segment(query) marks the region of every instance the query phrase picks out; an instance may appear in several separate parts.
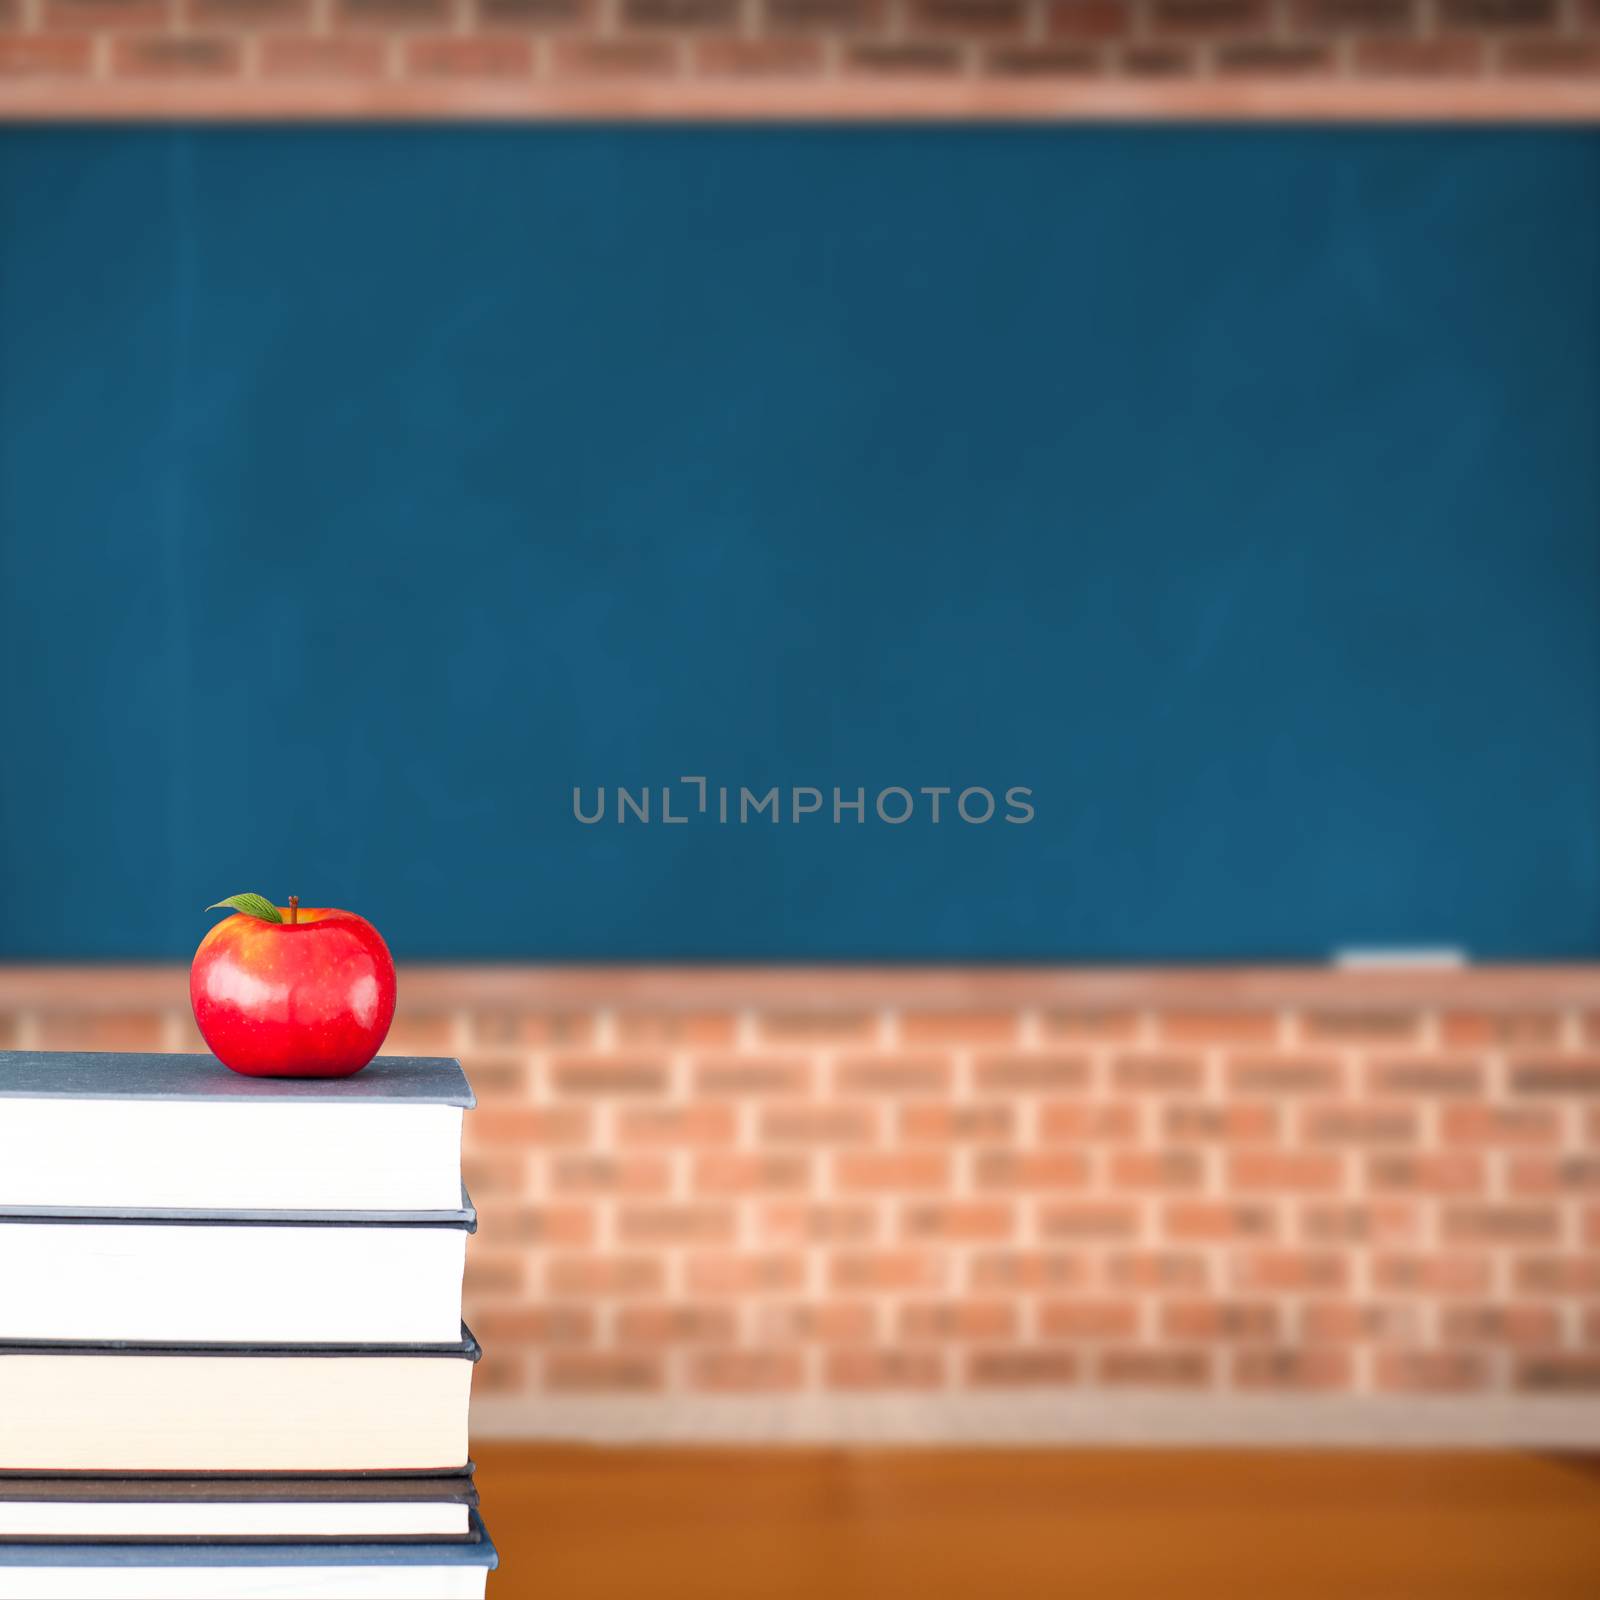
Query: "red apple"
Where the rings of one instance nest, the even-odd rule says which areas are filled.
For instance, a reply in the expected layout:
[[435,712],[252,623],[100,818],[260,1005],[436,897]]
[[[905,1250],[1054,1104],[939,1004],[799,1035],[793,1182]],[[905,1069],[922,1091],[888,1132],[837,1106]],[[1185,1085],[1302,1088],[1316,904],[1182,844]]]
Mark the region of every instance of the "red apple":
[[376,1054],[388,1032],[396,1004],[396,975],[391,955],[377,930],[362,917],[336,908],[300,908],[295,897],[282,909],[256,895],[238,895],[218,904],[235,908],[235,913],[211,928],[199,945],[191,967],[191,1003],[198,1028],[210,1049],[230,1069],[251,1076],[342,1077],[360,1071]]

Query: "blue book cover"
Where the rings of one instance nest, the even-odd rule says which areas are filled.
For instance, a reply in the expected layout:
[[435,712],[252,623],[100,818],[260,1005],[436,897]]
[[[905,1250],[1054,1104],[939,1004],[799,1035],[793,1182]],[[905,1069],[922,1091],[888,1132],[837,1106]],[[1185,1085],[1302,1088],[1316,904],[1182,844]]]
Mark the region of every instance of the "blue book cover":
[[0,1542],[0,1568],[93,1567],[248,1567],[413,1566],[474,1567],[495,1570],[499,1555],[475,1509],[471,1515],[472,1536],[465,1540],[431,1542],[355,1543],[211,1543],[177,1544],[96,1542],[67,1544]]
[[379,1102],[433,1103],[471,1109],[477,1102],[457,1059],[379,1055],[363,1070],[342,1078],[251,1077],[228,1070],[210,1054],[0,1051],[0,1098],[221,1101],[230,1102],[305,1100],[352,1104]]

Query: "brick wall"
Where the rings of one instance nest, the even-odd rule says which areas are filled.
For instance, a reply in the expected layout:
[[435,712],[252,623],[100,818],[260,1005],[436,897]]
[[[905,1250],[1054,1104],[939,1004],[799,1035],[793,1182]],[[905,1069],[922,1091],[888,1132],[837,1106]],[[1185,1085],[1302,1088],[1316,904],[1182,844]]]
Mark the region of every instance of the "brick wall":
[[0,116],[902,116],[1587,116],[1600,112],[1600,6],[1593,0],[0,0]]
[[[1453,1402],[1493,1432],[1507,1405],[1555,1399],[1570,1423],[1585,1395],[1600,1401],[1600,969],[1369,976],[1307,971],[1202,973],[430,970],[404,973],[392,1051],[461,1054],[481,1099],[469,1122],[465,1165],[483,1223],[470,1255],[468,1317],[490,1351],[478,1378],[479,1417],[495,1428],[586,1431],[609,1413],[638,1433],[789,1427],[797,1416],[826,1433],[862,1398],[916,1407],[913,1434],[990,1427],[973,1404],[1007,1397],[1050,1426],[1040,1401],[1094,1403],[1077,1430],[1116,1436],[1154,1400],[1184,1398],[1194,1416],[1233,1416],[1262,1396],[1301,1401],[1293,1432],[1326,1433],[1302,1405],[1336,1420],[1386,1398]],[[183,972],[0,971],[0,1041],[43,1048],[195,1048]]]

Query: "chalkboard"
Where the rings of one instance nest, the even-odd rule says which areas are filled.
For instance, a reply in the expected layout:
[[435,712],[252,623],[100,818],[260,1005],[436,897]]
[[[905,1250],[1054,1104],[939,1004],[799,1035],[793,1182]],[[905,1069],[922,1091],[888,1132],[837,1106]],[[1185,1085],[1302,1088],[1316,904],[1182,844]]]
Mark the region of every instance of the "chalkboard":
[[405,959],[1318,960],[1342,945],[1454,945],[1486,959],[1600,954],[1600,141],[1583,130],[1064,128],[100,128],[0,132],[0,958],[184,957],[212,919],[204,905],[241,889],[363,911]]

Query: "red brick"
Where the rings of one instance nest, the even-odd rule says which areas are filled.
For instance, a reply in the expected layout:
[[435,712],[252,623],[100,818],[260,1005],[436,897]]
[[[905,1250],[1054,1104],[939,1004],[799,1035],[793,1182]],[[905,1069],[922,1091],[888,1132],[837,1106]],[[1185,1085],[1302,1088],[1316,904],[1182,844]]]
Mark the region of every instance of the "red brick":
[[485,1353],[476,1364],[473,1375],[473,1389],[475,1394],[505,1394],[520,1393],[526,1389],[528,1363],[524,1352],[514,1347],[497,1347],[494,1351]]
[[951,1168],[949,1154],[936,1150],[860,1151],[839,1153],[833,1159],[834,1180],[838,1188],[844,1191],[865,1191],[945,1190],[950,1186]]
[[[1175,1042],[1269,1044],[1278,1037],[1279,1019],[1276,1012],[1255,1010],[1207,1010],[1203,1011],[1165,1011],[1158,1016],[1158,1032],[1163,1039]],[[1153,21],[1158,28],[1169,24],[1177,12],[1186,9],[1192,13],[1207,6],[1264,7],[1264,0],[1152,0],[1154,7]]]
[[950,1061],[942,1057],[877,1055],[847,1057],[838,1062],[834,1071],[835,1090],[841,1094],[866,1096],[886,1094],[947,1094],[951,1086],[953,1071]]
[[485,1244],[528,1247],[585,1246],[592,1243],[595,1235],[595,1213],[593,1207],[566,1205],[486,1205],[480,1209],[479,1239]]
[[781,1096],[790,1097],[801,1095],[808,1091],[812,1080],[812,1068],[808,1062],[792,1058],[732,1058],[697,1061],[692,1070],[694,1092],[697,1097],[731,1096],[736,1098]]
[[960,1241],[1009,1239],[1015,1230],[1017,1214],[1009,1203],[982,1201],[941,1201],[907,1205],[901,1210],[900,1233],[908,1240],[945,1240]]
[[699,1305],[678,1303],[659,1305],[628,1305],[621,1308],[616,1318],[616,1339],[622,1345],[662,1346],[685,1344],[731,1344],[738,1338],[738,1316],[734,1307],[724,1304]]
[[1517,1363],[1513,1377],[1514,1386],[1520,1390],[1562,1393],[1589,1393],[1600,1389],[1600,1356],[1590,1353],[1574,1353],[1562,1354],[1554,1352],[1521,1358]]
[[516,1296],[522,1293],[526,1284],[527,1258],[522,1251],[497,1251],[483,1244],[468,1253],[465,1267],[463,1291],[468,1300],[474,1300],[481,1296]]
[[[1099,1041],[1131,1038],[1138,1030],[1138,1015],[1131,1011],[1050,1009],[1039,1016],[1039,1034],[1049,1041]],[[1071,0],[1072,8],[1088,12],[1105,9],[1120,11],[1122,0]]]
[[[76,77],[85,75],[91,70],[93,45],[89,37],[85,36],[38,36],[0,37],[0,77],[11,78],[36,77]],[[14,1048],[16,1040],[15,1018],[0,1019],[0,1047]]]
[[1065,1054],[1040,1053],[1035,1055],[1010,1054],[980,1057],[975,1064],[974,1077],[979,1091],[985,1093],[1046,1093],[1082,1090],[1088,1086],[1090,1078],[1090,1063],[1087,1057]]
[[1469,36],[1421,38],[1386,37],[1354,40],[1352,62],[1357,75],[1373,77],[1437,77],[1472,76],[1481,71],[1484,55],[1483,41]]
[[1051,1201],[1040,1206],[1037,1219],[1038,1232],[1043,1239],[1054,1241],[1077,1240],[1125,1240],[1134,1238],[1139,1233],[1141,1214],[1139,1203],[1130,1201],[1085,1199],[1069,1201]]
[[738,9],[737,0],[621,0],[621,14],[624,25],[633,28],[684,31],[694,29],[731,29],[737,20]]
[[1519,1157],[1510,1163],[1508,1175],[1512,1192],[1520,1194],[1554,1194],[1572,1192],[1586,1192],[1600,1190],[1600,1154],[1584,1154],[1559,1157],[1533,1156]]
[[660,1257],[639,1255],[625,1256],[601,1256],[576,1255],[553,1258],[548,1262],[545,1275],[547,1287],[553,1294],[579,1296],[636,1296],[659,1295],[664,1287],[664,1265]]
[[454,9],[453,0],[335,0],[333,18],[337,25],[394,29],[449,25]]
[[1417,1341],[1423,1330],[1423,1304],[1419,1301],[1356,1303],[1327,1301],[1306,1303],[1301,1318],[1302,1339],[1312,1342],[1394,1344]]
[[539,1345],[584,1345],[594,1343],[597,1321],[594,1307],[590,1305],[559,1305],[543,1304],[538,1306],[486,1307],[474,1312],[472,1324],[475,1333],[490,1346],[516,1344]]
[[1135,80],[1170,79],[1196,74],[1200,64],[1199,55],[1191,46],[1167,43],[1129,44],[1118,51],[1115,69]]
[[1275,1340],[1280,1334],[1280,1310],[1275,1304],[1268,1302],[1232,1302],[1199,1300],[1168,1302],[1161,1307],[1160,1326],[1162,1338],[1177,1340]]
[[1276,1236],[1278,1229],[1277,1213],[1273,1207],[1256,1202],[1198,1200],[1167,1204],[1162,1213],[1161,1233],[1168,1237],[1181,1240],[1225,1241],[1270,1239]]
[[[1421,19],[1417,0],[1295,0],[1290,8],[1291,28],[1294,33],[1370,34],[1404,30],[1418,31]],[[1378,1013],[1414,1023],[1420,1020],[1419,1013],[1403,1012]]]
[[776,32],[801,31],[820,31],[828,33],[849,33],[882,27],[887,15],[887,0],[764,0],[765,26]]
[[1230,1154],[1227,1159],[1227,1183],[1230,1190],[1266,1190],[1282,1192],[1305,1192],[1333,1190],[1341,1185],[1344,1163],[1339,1155],[1328,1152],[1255,1150]]
[[[1418,1009],[1353,1007],[1310,1011],[1299,1016],[1299,1030],[1302,1037],[1314,1043],[1352,1044],[1405,1044],[1415,1042],[1421,1033],[1424,1017]],[[1338,0],[1338,3],[1350,4],[1353,0]]]
[[[409,1008],[402,1001],[384,1043],[385,1053],[430,1056],[449,1055],[455,1053],[456,1033],[454,1014],[447,1010]],[[251,0],[263,4],[267,0]]]
[[553,1392],[651,1392],[660,1390],[664,1384],[664,1369],[660,1356],[649,1352],[556,1352],[545,1358],[544,1387]]
[[1043,1302],[1039,1309],[1039,1327],[1044,1337],[1051,1339],[1080,1340],[1097,1340],[1134,1337],[1138,1329],[1139,1309],[1137,1302],[1129,1300],[1087,1300],[1077,1298],[1070,1300]]
[[[480,1103],[488,1104],[503,1100],[525,1097],[528,1087],[528,1073],[525,1063],[518,1057],[505,1057],[468,1056],[462,1059],[463,1067]],[[359,40],[358,44],[372,44],[371,40]]]
[[732,1105],[717,1103],[695,1103],[669,1106],[626,1106],[619,1109],[616,1124],[618,1142],[622,1144],[693,1145],[718,1145],[731,1143],[737,1135],[737,1118]]
[[1020,34],[1025,14],[1023,0],[909,0],[910,21],[915,33],[931,35],[952,35],[968,37]]
[[1016,1348],[973,1351],[966,1362],[966,1381],[975,1388],[1057,1387],[1074,1383],[1079,1380],[1081,1364],[1077,1354],[1068,1350],[1036,1348]]
[[733,1047],[737,1033],[737,1018],[728,1012],[690,1012],[655,1010],[651,1011],[625,1011],[618,1014],[615,1021],[616,1039],[623,1048],[678,1049],[716,1049]]
[[1087,43],[1124,36],[1132,30],[1131,10],[1127,0],[1058,0],[1048,8],[1046,28],[1050,37]]
[[1212,1358],[1206,1350],[1128,1348],[1105,1351],[1098,1360],[1097,1371],[1099,1383],[1112,1386],[1202,1388],[1209,1384],[1212,1372]]
[[1370,1267],[1373,1285],[1381,1292],[1409,1293],[1436,1296],[1485,1294],[1491,1286],[1491,1267],[1488,1257],[1473,1255],[1431,1255],[1409,1253],[1376,1256]]
[[696,1293],[741,1295],[795,1292],[804,1286],[807,1266],[803,1257],[790,1254],[757,1253],[753,1254],[707,1254],[691,1256],[686,1263],[686,1278],[690,1291]]
[[1081,1187],[1089,1181],[1089,1160],[1080,1150],[986,1150],[976,1154],[973,1169],[974,1182],[981,1189],[1007,1189],[1048,1190]]
[[[40,17],[46,30],[92,30],[96,32],[135,29],[156,31],[165,26],[173,14],[173,6],[166,0],[43,0]],[[105,1043],[81,1045],[46,1043],[42,1048],[79,1049],[153,1049],[158,1047]],[[83,1013],[80,1020],[92,1023],[94,1013]],[[75,1018],[63,1017],[61,1021],[71,1023]]]
[[[491,1009],[473,1012],[468,1020],[469,1035],[476,1044],[493,1048],[520,1047],[554,1047],[564,1049],[582,1048],[594,1042],[595,1026],[592,1016],[579,1012],[543,1012],[512,1009]],[[366,60],[374,54],[381,56],[381,45],[363,39],[359,59]],[[355,41],[297,39],[285,42],[300,46],[320,42],[335,44]]]
[[1560,1136],[1560,1116],[1557,1108],[1546,1104],[1494,1105],[1463,1103],[1442,1107],[1440,1127],[1443,1140],[1449,1144],[1519,1145],[1556,1143]]
[[1366,1158],[1366,1179],[1370,1188],[1380,1191],[1411,1191],[1425,1193],[1451,1194],[1481,1191],[1486,1184],[1486,1170],[1483,1157],[1475,1152],[1444,1152],[1435,1154],[1375,1154]]
[[833,1256],[828,1263],[830,1287],[839,1292],[882,1291],[939,1291],[945,1287],[950,1258],[944,1253],[904,1249],[842,1252]]
[[589,1144],[593,1138],[593,1113],[587,1106],[557,1107],[479,1107],[467,1120],[467,1139],[479,1144],[570,1146]]
[[573,38],[552,40],[547,56],[551,75],[558,79],[636,81],[671,78],[681,74],[682,53],[679,40],[659,37],[635,37],[631,38]]
[[1279,1132],[1280,1116],[1276,1107],[1259,1103],[1236,1102],[1222,1105],[1199,1103],[1170,1105],[1162,1109],[1162,1129],[1165,1138],[1172,1141],[1236,1142],[1262,1142],[1274,1140]]
[[844,1348],[829,1351],[826,1358],[825,1381],[830,1388],[859,1390],[882,1389],[937,1389],[944,1383],[944,1362],[937,1351],[883,1350]]
[[1191,1094],[1200,1092],[1204,1088],[1205,1066],[1200,1056],[1147,1053],[1128,1053],[1117,1056],[1112,1063],[1111,1078],[1113,1088],[1124,1093]]
[[1366,1087],[1375,1095],[1396,1097],[1421,1096],[1481,1096],[1485,1089],[1486,1075],[1483,1063],[1467,1058],[1398,1057],[1374,1061],[1367,1066]]
[[1049,1101],[1040,1106],[1038,1116],[1039,1135],[1042,1140],[1078,1144],[1114,1142],[1136,1139],[1140,1131],[1142,1107],[1135,1103],[1077,1100],[1073,1101]]
[[900,1306],[896,1322],[896,1337],[908,1343],[933,1343],[952,1340],[1010,1339],[1017,1336],[1019,1317],[1016,1302],[991,1300],[966,1300],[962,1301],[913,1302]]
[[767,1342],[830,1343],[859,1345],[871,1341],[876,1331],[877,1321],[874,1306],[867,1301],[842,1301],[838,1302],[803,1302],[784,1304],[766,1304],[755,1307],[758,1337]]
[[1336,1060],[1322,1056],[1300,1056],[1277,1054],[1244,1056],[1232,1059],[1226,1065],[1225,1080],[1231,1096],[1255,1096],[1274,1097],[1287,1094],[1335,1094],[1343,1085],[1343,1069]]
[[757,1020],[758,1036],[764,1040],[785,1044],[870,1043],[878,1038],[880,1031],[879,1015],[876,1011],[804,1010],[762,1013]]
[[759,1231],[763,1237],[775,1243],[859,1243],[872,1238],[877,1230],[877,1215],[873,1205],[860,1203],[824,1203],[784,1202],[767,1205],[759,1212]]
[[666,1157],[654,1154],[619,1156],[563,1154],[553,1157],[550,1172],[552,1188],[559,1193],[579,1193],[639,1195],[665,1194],[671,1185],[671,1165]]
[[665,1094],[668,1087],[668,1069],[662,1062],[643,1058],[631,1059],[596,1055],[587,1057],[567,1056],[555,1058],[550,1066],[550,1081],[556,1093],[571,1096],[648,1096]]
[[526,1185],[528,1159],[519,1151],[480,1152],[469,1148],[463,1150],[462,1163],[463,1179],[471,1195],[479,1201],[521,1193]]
[[1446,1046],[1455,1048],[1546,1049],[1559,1047],[1563,1040],[1566,1018],[1559,1011],[1450,1011],[1441,1018],[1441,1037]]
[[1488,1386],[1489,1365],[1480,1353],[1461,1350],[1410,1349],[1377,1351],[1374,1379],[1379,1391],[1444,1393],[1470,1391]]
[[311,0],[183,0],[181,11],[185,24],[197,24],[202,28],[214,25],[223,28],[256,28],[309,27],[312,19]]
[[1312,1349],[1239,1350],[1233,1358],[1233,1381],[1242,1390],[1263,1389],[1326,1390],[1349,1388],[1353,1374],[1353,1362],[1349,1350],[1326,1346]]
[[[1330,45],[1309,41],[1285,41],[1263,38],[1237,41],[1223,40],[1217,43],[1213,55],[1215,70],[1222,76],[1295,77],[1325,74],[1336,65],[1336,57]],[[1245,1381],[1242,1368],[1238,1380]]]
[[1300,1138],[1313,1143],[1395,1144],[1414,1143],[1420,1136],[1420,1113],[1415,1106],[1368,1104],[1358,1105],[1337,1104],[1308,1106],[1299,1113]]
[[1554,29],[1559,23],[1562,12],[1558,0],[1438,0],[1440,20],[1445,27],[1465,30],[1513,31]]
[[1064,1290],[1076,1287],[1085,1280],[1086,1268],[1082,1257],[1053,1252],[1025,1251],[986,1252],[973,1258],[970,1269],[971,1286],[976,1290],[989,1292],[1000,1291]]
[[1519,1292],[1525,1294],[1600,1294],[1600,1256],[1527,1256],[1515,1264],[1513,1276]]
[[1341,1289],[1348,1283],[1350,1259],[1342,1253],[1279,1249],[1253,1252],[1236,1258],[1232,1264],[1237,1287],[1246,1291],[1324,1291]]
[[843,1145],[870,1143],[876,1136],[879,1124],[874,1109],[862,1106],[818,1105],[763,1106],[759,1115],[759,1135],[766,1142],[784,1144]]
[[811,1155],[790,1151],[758,1153],[724,1151],[699,1155],[694,1162],[692,1181],[695,1191],[707,1193],[748,1193],[809,1190],[812,1183],[813,1164]]
[[1004,1104],[968,1104],[960,1105],[931,1103],[902,1106],[899,1112],[899,1134],[903,1140],[934,1143],[965,1141],[1007,1141],[1015,1136],[1016,1114],[1014,1107]]
[[1118,1253],[1108,1257],[1104,1264],[1105,1280],[1111,1287],[1133,1291],[1149,1290],[1204,1291],[1209,1285],[1209,1270],[1205,1256],[1189,1252],[1147,1250]]
[[747,1393],[797,1390],[803,1385],[804,1369],[801,1354],[795,1351],[757,1350],[710,1350],[697,1353],[690,1362],[689,1375],[691,1388],[707,1392]]
[[1559,1344],[1562,1334],[1561,1316],[1555,1307],[1541,1305],[1495,1304],[1449,1306],[1443,1309],[1441,1320],[1442,1338],[1452,1343],[1507,1345],[1522,1348],[1535,1348]]
[[1440,1226],[1441,1237],[1448,1244],[1514,1244],[1551,1245],[1559,1242],[1561,1235],[1561,1215],[1554,1206],[1481,1204],[1468,1206],[1450,1206],[1444,1212]]
[[1117,1150],[1109,1154],[1109,1181],[1115,1188],[1168,1190],[1200,1188],[1205,1180],[1205,1159],[1200,1153],[1192,1150],[1172,1149],[1163,1151]]
[[1415,1201],[1387,1199],[1373,1202],[1321,1202],[1304,1204],[1299,1217],[1299,1233],[1307,1242],[1319,1244],[1378,1244],[1390,1246],[1416,1242],[1420,1238],[1423,1213]]
[[717,1244],[733,1243],[735,1235],[735,1217],[731,1207],[720,1205],[658,1203],[648,1206],[623,1207],[616,1218],[617,1238],[625,1245],[712,1243]]
[[974,1042],[997,1043],[1016,1041],[1019,1024],[1018,1014],[1012,1011],[951,1011],[905,1012],[900,1019],[900,1036],[908,1044],[970,1043]]
[[[114,1012],[45,1012],[38,1017],[38,1048],[47,1051],[159,1051],[163,1048],[164,1020],[158,1011],[118,1011]],[[162,38],[118,41],[118,70],[146,71],[163,70],[161,50],[147,51],[147,47],[162,45]],[[47,12],[48,26],[62,26],[64,21]]]

